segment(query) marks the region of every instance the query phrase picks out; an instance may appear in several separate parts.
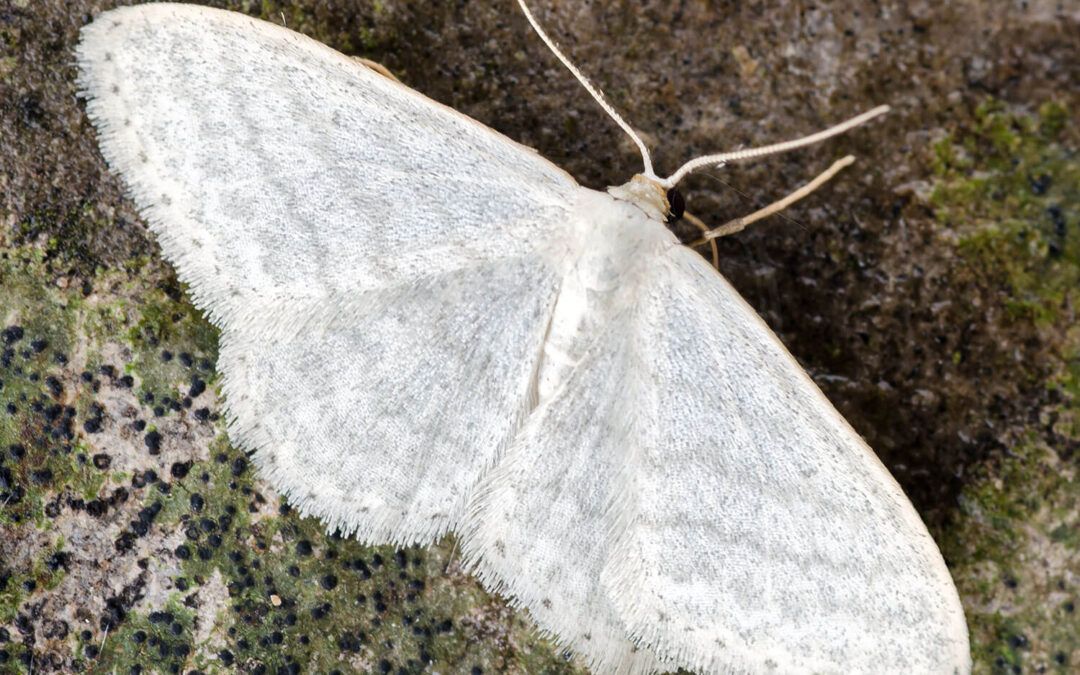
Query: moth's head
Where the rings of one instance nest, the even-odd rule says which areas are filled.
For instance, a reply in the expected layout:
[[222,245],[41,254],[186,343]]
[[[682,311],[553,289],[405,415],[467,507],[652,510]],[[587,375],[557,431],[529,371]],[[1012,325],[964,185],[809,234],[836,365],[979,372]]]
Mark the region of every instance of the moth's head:
[[684,210],[684,205],[682,197],[675,188],[667,189],[656,179],[640,174],[635,174],[630,181],[622,185],[607,188],[609,194],[618,199],[632,202],[644,211],[651,217],[662,222],[673,222],[681,218]]

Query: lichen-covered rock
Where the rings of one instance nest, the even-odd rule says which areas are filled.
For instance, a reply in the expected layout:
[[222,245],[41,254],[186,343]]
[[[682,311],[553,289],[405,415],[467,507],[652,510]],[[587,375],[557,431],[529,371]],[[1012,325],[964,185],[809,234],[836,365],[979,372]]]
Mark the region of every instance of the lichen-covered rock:
[[[860,159],[856,166],[779,218],[720,242],[720,268],[770,323],[912,496],[944,552],[966,605],[977,672],[1070,671],[1080,664],[1077,455],[1080,346],[1074,296],[1080,274],[1080,90],[1080,10],[1054,0],[1015,3],[842,2],[765,5],[749,3],[535,4],[541,20],[656,149],[660,172],[700,153],[795,137],[882,102],[894,106],[890,117],[821,149],[694,177],[685,188],[689,211],[716,225],[777,198],[846,151]],[[327,535],[269,491],[223,434],[214,380],[216,334],[190,305],[103,160],[75,92],[72,51],[79,27],[111,3],[12,0],[0,7],[0,478],[0,672],[192,672],[570,672],[576,666],[499,600],[486,594],[457,566],[452,539],[427,549],[374,549]],[[638,168],[637,153],[529,32],[514,3],[223,3],[281,21],[344,51],[382,62],[406,83],[537,149],[592,187],[622,182]]]

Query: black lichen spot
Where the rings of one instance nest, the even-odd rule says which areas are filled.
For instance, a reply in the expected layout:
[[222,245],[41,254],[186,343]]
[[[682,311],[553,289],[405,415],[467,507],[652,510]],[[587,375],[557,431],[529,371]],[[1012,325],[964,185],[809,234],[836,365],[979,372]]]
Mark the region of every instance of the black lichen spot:
[[1036,178],[1032,178],[1030,182],[1032,193],[1038,196],[1045,194],[1052,184],[1052,179],[1050,175],[1046,174],[1043,174]]
[[134,533],[138,536],[145,536],[149,531],[152,524],[162,507],[161,502],[154,502],[153,504],[140,510],[136,520],[130,521],[129,525]]
[[197,513],[201,513],[205,505],[205,500],[201,494],[197,493],[193,493],[189,498],[189,503],[191,511]]
[[362,649],[363,634],[359,637],[355,635],[350,631],[345,631],[339,638],[337,642],[338,648],[343,651],[350,652],[358,652]]
[[148,449],[150,455],[157,455],[160,453],[162,437],[159,431],[153,430],[145,435],[144,442]]
[[107,506],[102,500],[96,499],[85,504],[87,514],[93,517],[102,517],[107,511]]
[[333,590],[338,584],[338,578],[333,574],[326,574],[321,578],[320,583],[323,589],[328,590]]
[[185,462],[177,462],[172,464],[170,470],[171,475],[176,479],[182,479],[186,477],[190,471],[193,463],[190,461]]
[[1050,218],[1056,235],[1060,238],[1065,236],[1066,232],[1066,224],[1062,208],[1058,205],[1052,205],[1047,210],[1047,214]]
[[352,569],[356,571],[360,576],[362,580],[371,579],[372,573],[365,562],[362,558],[358,558],[351,562]]
[[310,541],[305,539],[297,542],[295,549],[297,554],[303,556],[308,556],[312,554],[313,550],[312,546]]
[[6,345],[11,345],[20,340],[24,337],[24,329],[20,326],[14,325],[4,328],[0,333],[0,340]]
[[114,541],[114,546],[118,553],[125,553],[130,551],[134,548],[136,537],[136,535],[129,531],[125,531]]
[[68,570],[70,556],[67,552],[61,551],[56,551],[46,559],[45,565],[50,572],[55,572],[62,567],[66,570]]
[[59,380],[54,375],[50,375],[45,378],[45,385],[46,387],[54,398],[60,398],[64,392],[63,387]]
[[246,459],[242,457],[238,457],[232,462],[231,473],[233,477],[239,477],[247,470],[247,463]]
[[170,612],[154,610],[149,614],[148,619],[152,624],[158,624],[171,623],[174,619],[174,615]]
[[37,484],[46,484],[51,482],[54,476],[52,471],[48,468],[36,470],[31,472],[31,481]]
[[93,455],[92,462],[95,467],[100,470],[107,470],[111,465],[111,458],[108,454],[101,453]]
[[140,489],[157,481],[157,474],[152,470],[148,470],[142,473],[137,472],[133,475],[131,483],[134,488]]
[[206,382],[196,375],[192,375],[190,381],[191,383],[188,395],[193,398],[196,398],[206,390]]
[[162,350],[160,354],[160,358],[162,362],[167,363],[171,361],[174,355],[168,350]]
[[193,365],[194,362],[191,354],[186,352],[181,352],[178,357],[179,360],[182,365],[189,368]]

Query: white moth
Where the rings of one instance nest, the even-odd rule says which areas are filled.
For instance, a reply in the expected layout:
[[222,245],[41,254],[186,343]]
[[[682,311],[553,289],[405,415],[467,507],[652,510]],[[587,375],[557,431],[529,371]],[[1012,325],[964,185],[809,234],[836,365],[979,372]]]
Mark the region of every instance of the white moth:
[[118,172],[194,300],[221,329],[220,367],[232,441],[253,454],[262,474],[303,512],[370,543],[427,544],[453,530],[480,580],[518,605],[598,672],[641,673],[685,668],[705,672],[959,673],[970,670],[966,625],[956,590],[929,534],[895,481],[754,312],[718,273],[665,229],[665,189],[712,156],[661,180],[650,169],[606,193],[586,189],[537,153],[309,38],[248,16],[193,5],[155,4],[110,10],[84,29],[78,51],[80,83],[107,162]]

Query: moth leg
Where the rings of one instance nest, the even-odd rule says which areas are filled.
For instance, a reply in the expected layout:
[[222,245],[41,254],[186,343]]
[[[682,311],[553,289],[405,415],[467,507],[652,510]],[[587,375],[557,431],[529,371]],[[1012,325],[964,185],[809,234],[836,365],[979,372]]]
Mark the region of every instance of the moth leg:
[[849,155],[833,163],[830,167],[806,184],[800,187],[781,199],[744,217],[737,218],[704,233],[702,238],[690,243],[689,246],[694,247],[727,235],[736,233],[744,229],[750,224],[782,210],[813,192],[830,179],[842,169],[850,165],[855,161],[853,156]]
[[354,56],[352,58],[363,65],[388,78],[396,82],[401,82],[391,72],[391,71],[381,64],[375,61],[361,57]]
[[713,267],[719,270],[718,257],[718,248],[714,237],[709,237],[709,228],[703,221],[692,214],[684,211],[681,217],[702,231],[702,238],[689,245],[694,247],[708,243],[711,249],[712,261]]

